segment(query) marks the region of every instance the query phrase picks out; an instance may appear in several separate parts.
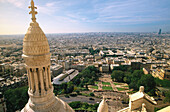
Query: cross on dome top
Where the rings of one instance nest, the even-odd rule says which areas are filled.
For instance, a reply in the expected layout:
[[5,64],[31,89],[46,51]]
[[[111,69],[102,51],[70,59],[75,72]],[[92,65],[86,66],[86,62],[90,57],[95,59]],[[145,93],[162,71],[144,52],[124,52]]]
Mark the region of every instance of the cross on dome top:
[[34,2],[35,1],[31,0],[31,6],[27,7],[32,9],[31,10],[29,13],[30,14],[32,14],[32,21],[35,22],[36,22],[36,18],[35,15],[39,13],[38,12],[34,10],[38,8],[34,6]]

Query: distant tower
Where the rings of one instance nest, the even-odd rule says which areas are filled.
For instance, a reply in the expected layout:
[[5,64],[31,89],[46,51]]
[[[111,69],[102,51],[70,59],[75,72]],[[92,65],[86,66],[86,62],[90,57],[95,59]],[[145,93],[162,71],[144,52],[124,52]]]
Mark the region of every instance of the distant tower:
[[158,34],[161,35],[161,30],[160,28]]
[[30,5],[31,10],[29,14],[32,14],[32,22],[31,22],[27,32],[25,35],[23,42],[23,53],[22,57],[24,58],[26,66],[28,78],[28,83],[29,87],[28,92],[29,96],[29,100],[25,107],[23,108],[21,112],[74,112],[74,110],[68,106],[68,104],[64,102],[60,99],[56,97],[55,96],[53,92],[53,87],[51,83],[50,64],[50,50],[47,38],[39,26],[39,25],[36,21],[35,15],[38,13],[34,10],[37,9],[34,5],[34,4],[33,0],[31,0],[31,7]]

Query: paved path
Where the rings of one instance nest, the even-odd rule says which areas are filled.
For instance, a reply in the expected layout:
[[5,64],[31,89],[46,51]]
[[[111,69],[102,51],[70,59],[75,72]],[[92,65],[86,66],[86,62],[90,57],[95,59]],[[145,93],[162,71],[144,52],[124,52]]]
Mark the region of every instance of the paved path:
[[102,83],[103,82],[98,82],[98,90],[102,90],[102,85],[103,87]]
[[[91,97],[81,96],[79,95],[75,97],[71,97],[71,96],[68,98],[67,98],[63,96],[59,96],[59,98],[68,103],[70,103],[74,101],[78,101],[85,102],[92,104],[95,104],[100,102],[102,100],[99,98]],[[95,100],[89,100],[89,98],[93,98]]]
[[115,84],[114,84],[112,80],[110,83],[112,87],[112,88],[114,91],[118,91],[118,89],[117,89]]
[[[113,82],[111,78],[111,75],[104,75],[100,78],[98,79],[101,81],[106,82],[110,82],[111,86],[112,87],[114,91],[118,91],[115,84]],[[102,84],[99,86],[103,86],[102,83],[103,82],[99,82]]]

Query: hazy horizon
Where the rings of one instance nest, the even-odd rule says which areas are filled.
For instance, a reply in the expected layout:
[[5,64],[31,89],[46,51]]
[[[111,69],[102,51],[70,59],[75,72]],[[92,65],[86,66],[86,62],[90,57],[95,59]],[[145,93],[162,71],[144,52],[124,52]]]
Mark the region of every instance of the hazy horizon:
[[[93,33],[156,33],[157,35],[158,31],[156,32],[157,31],[153,32],[75,32],[61,33],[44,33],[47,35],[52,35],[65,34],[80,34]],[[24,34],[0,34],[0,36],[7,36],[20,35],[26,35]],[[169,35],[170,31],[166,31],[168,32],[161,32],[167,34],[168,33]],[[25,31],[25,33],[26,33],[26,32]]]

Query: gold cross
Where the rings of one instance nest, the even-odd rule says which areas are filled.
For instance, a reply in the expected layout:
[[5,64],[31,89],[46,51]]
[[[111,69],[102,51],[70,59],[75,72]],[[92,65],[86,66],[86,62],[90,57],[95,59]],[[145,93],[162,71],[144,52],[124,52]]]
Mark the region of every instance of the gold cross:
[[38,8],[34,6],[34,2],[35,1],[31,0],[31,6],[27,7],[32,9],[31,10],[29,13],[30,14],[32,14],[32,21],[35,22],[36,22],[36,18],[35,15],[39,13],[38,12],[34,10]]

